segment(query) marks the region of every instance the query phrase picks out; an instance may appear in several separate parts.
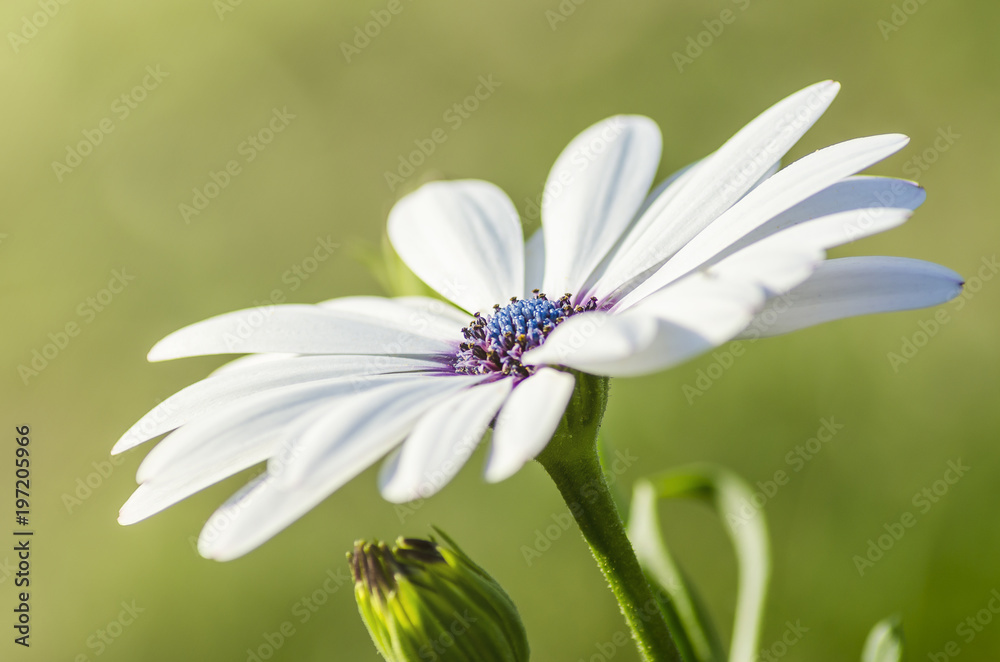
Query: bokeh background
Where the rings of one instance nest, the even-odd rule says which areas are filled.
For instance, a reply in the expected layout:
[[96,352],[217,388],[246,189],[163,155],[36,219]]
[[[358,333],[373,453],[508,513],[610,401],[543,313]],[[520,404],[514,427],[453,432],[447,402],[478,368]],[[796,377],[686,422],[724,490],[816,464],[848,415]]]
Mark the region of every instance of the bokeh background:
[[[476,177],[499,183],[524,212],[526,232],[539,224],[532,208],[551,163],[568,140],[594,121],[621,112],[648,114],[661,125],[665,140],[661,177],[708,153],[768,105],[812,82],[833,77],[845,85],[837,102],[788,158],[852,137],[898,131],[912,136],[911,146],[872,172],[921,180],[930,199],[905,227],[837,250],[836,255],[895,254],[934,260],[965,274],[971,286],[931,338],[918,336],[934,309],[855,319],[753,344],[696,398],[684,394],[718,359],[710,355],[653,377],[615,381],[605,429],[609,442],[638,459],[616,479],[623,491],[640,475],[697,460],[717,461],[762,484],[784,469],[791,479],[766,502],[774,546],[774,581],[762,643],[769,649],[793,623],[807,628],[785,660],[856,660],[869,627],[892,612],[902,615],[912,660],[942,653],[949,641],[965,660],[1000,657],[1000,621],[986,608],[1000,583],[998,344],[1000,278],[987,265],[998,252],[995,194],[1000,173],[998,4],[987,0],[871,1],[716,0],[435,3],[406,0],[368,42],[356,37],[390,5],[386,0],[331,2],[9,0],[0,10],[6,44],[0,48],[3,209],[0,218],[0,287],[5,305],[2,357],[4,540],[12,541],[14,426],[31,425],[33,458],[32,648],[15,647],[9,624],[0,647],[3,660],[248,660],[274,643],[274,660],[376,660],[347,584],[326,581],[346,570],[344,555],[355,539],[422,535],[441,525],[502,582],[521,607],[536,660],[597,660],[624,625],[583,541],[573,529],[554,537],[539,558],[524,558],[565,507],[536,464],[498,486],[481,480],[482,451],[440,495],[403,511],[381,500],[370,470],[255,553],[225,565],[200,558],[191,545],[206,517],[248,477],[230,479],[149,520],[125,529],[114,521],[148,445],[110,464],[109,447],[143,412],[223,362],[222,356],[148,365],[144,355],[156,340],[185,324],[260,302],[276,288],[298,303],[384,291],[361,257],[379,246],[387,212],[398,197],[429,178]],[[676,504],[663,512],[670,542],[699,585],[725,633],[732,615],[736,568],[720,524],[698,504]],[[862,575],[853,558],[909,510],[917,523]],[[448,136],[402,183],[390,188],[385,177],[437,128]],[[844,427],[797,472],[786,457],[832,418]],[[943,478],[950,460],[971,469],[925,512],[913,496]],[[240,168],[196,216],[181,210],[233,159]],[[36,375],[20,370],[72,321],[80,330]],[[0,550],[0,604],[8,622],[14,605],[11,541]],[[446,114],[490,75],[499,86],[459,123]],[[321,238],[338,247],[304,279],[287,275],[305,266]],[[288,113],[268,145],[247,143],[276,113]],[[903,363],[889,361],[907,339],[923,345]],[[133,278],[118,294],[103,292],[118,270]],[[124,603],[142,610],[130,625],[117,627]],[[85,140],[96,143],[78,162],[66,152]],[[638,660],[633,649],[613,649],[617,660]]]

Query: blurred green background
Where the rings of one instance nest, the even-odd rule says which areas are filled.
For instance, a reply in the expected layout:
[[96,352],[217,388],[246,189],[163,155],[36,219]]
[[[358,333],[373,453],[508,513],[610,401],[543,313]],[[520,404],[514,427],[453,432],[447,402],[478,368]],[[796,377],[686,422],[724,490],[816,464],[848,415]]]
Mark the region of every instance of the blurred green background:
[[[30,651],[14,645],[9,623],[0,650],[4,660],[246,660],[289,622],[272,660],[376,660],[348,586],[328,592],[354,539],[423,535],[441,525],[511,592],[525,619],[536,660],[593,660],[625,625],[583,541],[570,529],[528,565],[524,552],[565,507],[537,464],[498,486],[483,483],[483,450],[443,493],[408,511],[381,501],[370,470],[255,553],[225,565],[199,558],[191,543],[211,511],[248,478],[234,478],[128,529],[114,521],[148,445],[109,465],[109,447],[143,412],[222,362],[220,356],[151,365],[143,357],[155,341],[185,324],[261,301],[276,287],[298,303],[383,291],[356,255],[380,241],[387,212],[400,195],[428,178],[475,177],[497,182],[525,212],[559,151],[580,129],[623,111],[651,116],[665,132],[661,177],[710,152],[764,108],[805,85],[830,77],[845,84],[839,98],[788,159],[854,136],[899,131],[913,137],[909,147],[873,172],[919,178],[930,199],[905,227],[838,250],[836,254],[894,254],[935,260],[970,278],[964,306],[947,304],[948,320],[904,365],[888,361],[935,313],[933,309],[845,321],[752,345],[692,403],[682,391],[718,360],[710,355],[654,377],[615,381],[605,429],[611,443],[639,459],[618,479],[624,490],[640,475],[696,460],[717,461],[762,484],[783,469],[792,477],[766,504],[774,545],[774,581],[763,642],[769,649],[792,622],[807,628],[785,660],[856,660],[869,627],[887,614],[901,613],[914,661],[953,645],[968,659],[1000,658],[1000,622],[955,630],[987,606],[1000,581],[998,342],[1000,279],[971,280],[999,248],[993,195],[999,176],[1000,49],[995,41],[1000,5],[988,0],[795,2],[788,0],[490,3],[401,2],[401,11],[356,53],[344,49],[389,3],[213,0],[137,3],[114,0],[10,0],[0,11],[8,46],[0,57],[3,202],[0,249],[5,318],[2,347],[4,452],[0,509],[11,528],[14,426],[31,425],[33,446],[33,628]],[[696,504],[679,504],[664,511],[670,539],[728,633],[736,574],[721,526]],[[439,127],[448,136],[404,184],[391,191],[384,174]],[[852,559],[909,510],[917,523],[862,575]],[[798,471],[785,458],[831,417],[844,427]],[[924,513],[912,500],[959,459],[971,470]],[[36,376],[18,371],[71,321],[80,331]],[[457,126],[445,114],[490,75],[501,85]],[[181,212],[232,159],[240,169],[197,216]],[[310,256],[320,237],[340,247],[305,281],[283,276]],[[0,605],[8,623],[14,603],[11,543],[0,554]],[[243,142],[265,128],[275,112],[295,115],[260,149]],[[134,277],[119,294],[102,294],[116,269]],[[701,34],[703,50],[680,68],[675,57]],[[131,625],[115,627],[124,602],[143,610]],[[78,164],[66,150],[101,136]],[[616,649],[615,660],[638,660],[631,649]]]

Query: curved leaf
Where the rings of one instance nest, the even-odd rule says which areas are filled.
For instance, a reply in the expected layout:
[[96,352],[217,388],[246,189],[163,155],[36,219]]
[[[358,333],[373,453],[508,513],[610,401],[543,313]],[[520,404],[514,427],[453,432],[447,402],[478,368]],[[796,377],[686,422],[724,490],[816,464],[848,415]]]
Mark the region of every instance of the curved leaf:
[[766,524],[763,513],[751,505],[753,490],[733,472],[717,466],[700,463],[636,482],[628,528],[637,555],[648,575],[666,590],[695,660],[702,662],[722,659],[722,648],[714,634],[709,620],[680,569],[669,553],[659,527],[657,500],[671,498],[697,498],[707,502],[726,524],[725,529],[735,549],[739,570],[737,598],[729,662],[751,662],[757,652],[770,570],[770,555]]

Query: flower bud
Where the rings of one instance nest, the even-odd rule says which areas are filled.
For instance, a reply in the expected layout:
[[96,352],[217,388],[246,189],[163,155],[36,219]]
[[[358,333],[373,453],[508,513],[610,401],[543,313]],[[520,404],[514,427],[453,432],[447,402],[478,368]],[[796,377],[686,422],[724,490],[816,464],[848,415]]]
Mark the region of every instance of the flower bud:
[[529,653],[525,630],[512,600],[492,578],[456,546],[454,542],[441,533],[448,545],[440,545],[433,540],[399,538],[391,549],[386,543],[357,542],[349,558],[355,583],[355,593],[361,615],[379,652],[388,662],[527,662]]

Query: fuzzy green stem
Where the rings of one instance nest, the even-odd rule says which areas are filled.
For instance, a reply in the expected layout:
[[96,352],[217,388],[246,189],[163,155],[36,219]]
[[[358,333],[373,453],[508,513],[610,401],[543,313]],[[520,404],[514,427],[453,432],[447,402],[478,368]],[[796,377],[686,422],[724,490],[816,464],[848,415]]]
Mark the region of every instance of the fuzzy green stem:
[[552,440],[537,458],[553,480],[567,504],[619,603],[622,613],[646,662],[680,662],[682,658],[668,630],[651,587],[637,560],[599,461],[597,438],[608,397],[609,379],[578,373],[576,387],[563,419]]

